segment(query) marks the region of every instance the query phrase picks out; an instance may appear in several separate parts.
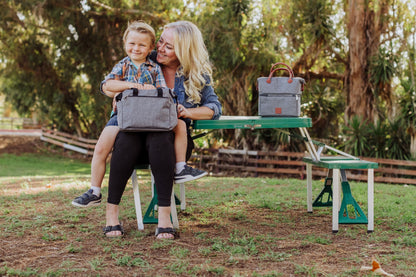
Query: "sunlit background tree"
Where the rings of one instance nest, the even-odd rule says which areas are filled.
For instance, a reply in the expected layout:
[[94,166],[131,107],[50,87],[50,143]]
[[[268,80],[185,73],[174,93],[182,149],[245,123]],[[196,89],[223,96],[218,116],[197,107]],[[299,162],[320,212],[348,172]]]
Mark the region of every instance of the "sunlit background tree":
[[[46,0],[11,0],[0,2],[0,94],[5,94],[7,102],[22,116],[35,116],[45,126],[89,137],[97,137],[108,118],[111,108],[111,99],[99,93],[100,82],[116,62],[125,56],[122,45],[122,34],[129,21],[141,19],[152,25],[159,36],[165,23],[183,19],[195,22],[203,33],[214,67],[215,88],[222,101],[225,115],[257,115],[257,100],[256,78],[269,74],[270,66],[276,62],[284,62],[292,66],[296,75],[308,81],[302,97],[302,114],[313,118],[312,136],[356,155],[407,159],[416,156],[415,42],[416,4],[410,0],[307,0],[303,1],[237,0],[209,1],[187,0],[159,1],[95,0],[68,1]],[[222,131],[219,135],[224,143],[234,147],[250,149],[273,149],[282,148],[294,150],[298,144],[289,142],[288,137],[270,130],[260,132],[244,131],[230,132]]]

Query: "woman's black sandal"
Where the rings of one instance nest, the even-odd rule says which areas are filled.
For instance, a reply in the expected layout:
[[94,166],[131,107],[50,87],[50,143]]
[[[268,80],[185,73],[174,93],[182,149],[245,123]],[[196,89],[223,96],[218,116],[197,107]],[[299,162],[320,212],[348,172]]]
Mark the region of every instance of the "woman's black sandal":
[[[122,237],[124,234],[124,230],[120,223],[119,225],[111,226],[105,226],[107,227],[103,228],[103,232],[105,236],[111,238],[118,237]],[[109,236],[106,234],[113,231],[120,231],[121,233],[121,235]]]
[[158,238],[161,239],[174,239],[179,238],[179,234],[175,229],[170,227],[165,228],[157,227],[155,233],[156,239],[159,234],[165,234],[163,233],[172,234],[173,236],[173,238]]

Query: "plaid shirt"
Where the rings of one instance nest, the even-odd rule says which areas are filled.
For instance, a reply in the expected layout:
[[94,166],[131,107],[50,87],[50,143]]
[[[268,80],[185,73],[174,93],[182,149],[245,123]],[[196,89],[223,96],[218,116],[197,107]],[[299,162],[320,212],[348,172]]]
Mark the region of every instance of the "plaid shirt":
[[162,71],[160,66],[151,60],[147,58],[146,62],[142,63],[138,68],[134,65],[129,57],[125,57],[125,58],[115,65],[110,73],[104,79],[101,84],[101,93],[102,91],[102,86],[109,80],[118,80],[138,83],[141,84],[149,84],[153,85],[157,88],[162,87],[167,87]]

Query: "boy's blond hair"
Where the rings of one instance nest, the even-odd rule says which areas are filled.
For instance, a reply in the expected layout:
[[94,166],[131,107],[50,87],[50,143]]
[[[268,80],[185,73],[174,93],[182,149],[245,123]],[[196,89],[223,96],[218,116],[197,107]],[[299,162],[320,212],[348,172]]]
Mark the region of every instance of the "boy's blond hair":
[[142,21],[134,21],[130,23],[129,23],[127,28],[124,33],[123,37],[123,41],[125,44],[128,34],[132,31],[136,31],[136,32],[148,34],[151,40],[151,43],[154,48],[155,44],[156,38],[154,29],[148,24]]
[[174,32],[174,51],[181,65],[181,68],[179,74],[184,75],[186,79],[184,83],[186,93],[190,98],[191,102],[199,104],[201,100],[200,92],[208,81],[203,77],[207,77],[210,85],[212,85],[212,68],[209,57],[201,32],[196,25],[188,21],[179,21],[165,25],[164,29],[172,29]]

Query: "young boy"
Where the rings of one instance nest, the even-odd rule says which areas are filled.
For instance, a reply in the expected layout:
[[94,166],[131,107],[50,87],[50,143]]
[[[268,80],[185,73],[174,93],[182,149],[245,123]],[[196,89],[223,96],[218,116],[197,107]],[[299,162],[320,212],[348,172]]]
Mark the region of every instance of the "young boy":
[[[149,25],[140,21],[130,23],[123,36],[124,46],[127,56],[114,66],[110,74],[107,75],[101,86],[101,91],[108,96],[114,97],[119,93],[127,89],[135,87],[139,89],[152,89],[156,87],[167,87],[160,66],[148,58],[148,56],[155,46],[155,33],[153,28]],[[73,206],[84,207],[98,205],[101,201],[101,184],[105,174],[107,157],[111,151],[116,137],[119,131],[117,120],[117,114],[114,113],[103,130],[95,147],[91,165],[91,187],[87,192],[80,196],[75,198],[72,202]],[[185,122],[182,120],[178,120],[178,125],[174,128],[175,137],[175,151],[177,159],[177,167],[175,175],[175,179],[177,183],[181,183],[199,178],[205,176],[207,173],[201,170],[195,169],[185,165],[185,161],[180,158],[186,156],[181,152],[186,151],[186,146],[180,145],[176,142],[183,142],[187,136]]]

